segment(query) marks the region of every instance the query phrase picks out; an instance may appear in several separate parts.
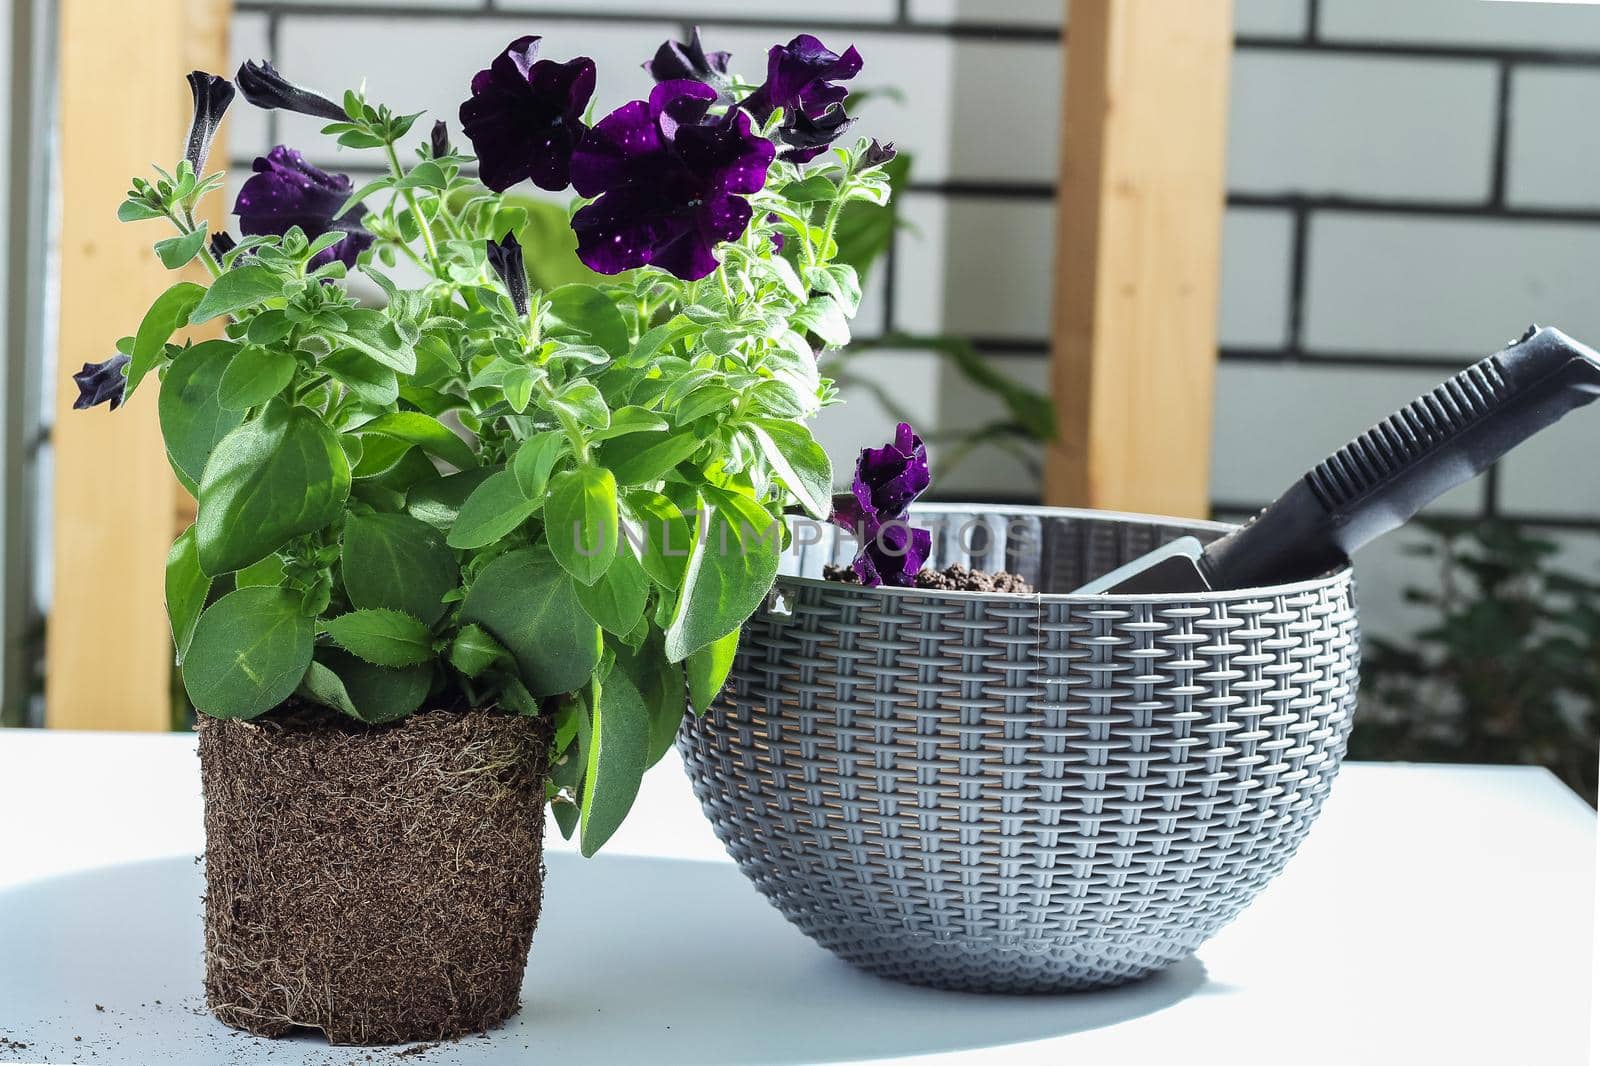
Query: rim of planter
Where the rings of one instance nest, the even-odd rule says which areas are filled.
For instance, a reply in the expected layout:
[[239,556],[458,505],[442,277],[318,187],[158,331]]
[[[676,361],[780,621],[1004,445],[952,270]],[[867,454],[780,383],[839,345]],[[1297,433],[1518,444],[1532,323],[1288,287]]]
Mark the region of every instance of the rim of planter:
[[[882,585],[874,587],[780,573],[775,581],[779,587],[831,591],[849,590],[859,595],[898,598],[971,599],[1069,604],[1118,603],[1186,604],[1254,599],[1307,592],[1342,584],[1352,577],[1353,565],[1349,561],[1319,577],[1289,582],[1233,589],[1168,593],[1032,593],[930,589]],[[1183,527],[1199,534],[1214,533],[1218,537],[1241,527],[1237,524],[1135,512],[1029,505],[957,503],[944,504],[931,501],[912,504],[909,514],[914,521],[918,514],[933,511],[943,514],[1010,515],[1112,522],[1132,522]]]

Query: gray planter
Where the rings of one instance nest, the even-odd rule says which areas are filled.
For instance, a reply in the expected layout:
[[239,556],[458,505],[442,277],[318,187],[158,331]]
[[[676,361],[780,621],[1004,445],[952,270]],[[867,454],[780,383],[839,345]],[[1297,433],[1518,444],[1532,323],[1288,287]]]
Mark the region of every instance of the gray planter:
[[[1086,989],[1140,978],[1185,957],[1232,918],[1280,871],[1314,821],[1340,764],[1356,701],[1359,644],[1350,569],[1314,580],[1248,591],[1157,597],[1010,596],[864,588],[819,580],[823,563],[847,560],[854,544],[829,534],[819,544],[791,549],[777,609],[764,609],[748,622],[728,688],[703,719],[687,718],[677,741],[706,814],[746,876],[802,931],[846,960],[885,977],[954,989],[1013,992]],[[1061,509],[928,506],[913,512],[916,525],[935,525],[935,566],[958,562],[1022,573],[1043,590],[1068,589],[1181,533],[1215,538],[1228,526]]]

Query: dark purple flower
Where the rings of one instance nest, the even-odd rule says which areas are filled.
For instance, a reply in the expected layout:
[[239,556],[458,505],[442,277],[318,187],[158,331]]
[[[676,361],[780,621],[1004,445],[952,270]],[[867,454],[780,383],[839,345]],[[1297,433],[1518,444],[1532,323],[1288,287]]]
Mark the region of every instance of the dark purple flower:
[[881,143],[874,137],[862,156],[861,162],[864,169],[882,166],[893,160],[898,155],[894,142]]
[[196,70],[186,76],[193,96],[193,118],[185,150],[185,156],[197,175],[202,174],[215,135],[225,113],[234,96],[234,86],[225,78]]
[[923,442],[910,425],[902,422],[897,425],[895,439],[884,447],[863,449],[858,459],[851,492],[864,509],[887,521],[903,514],[910,503],[928,487],[931,479],[926,450]]
[[231,235],[225,229],[212,235],[210,241],[210,250],[212,255],[220,264],[227,254],[237,247],[237,243]]
[[506,289],[509,296],[519,315],[527,315],[530,305],[528,285],[522,250],[514,235],[508,232],[503,240],[498,243],[491,239],[486,242],[488,261]]
[[[786,244],[786,236],[782,233],[775,230],[770,235],[771,246],[775,254],[781,254]],[[766,217],[766,221],[770,223],[777,223],[781,220],[778,215],[774,213],[769,213]]]
[[313,270],[337,259],[353,269],[359,256],[375,240],[360,223],[367,209],[358,203],[338,218],[333,217],[354,189],[349,176],[327,173],[305,161],[297,151],[278,144],[266,156],[254,159],[253,173],[240,190],[233,213],[239,216],[241,232],[247,235],[281,235],[297,225],[310,240],[332,231],[344,232],[346,238],[312,258],[310,266]]
[[786,111],[786,124],[794,112],[801,112],[813,119],[819,119],[831,106],[844,100],[848,93],[847,89],[831,82],[852,79],[862,68],[862,59],[853,45],[842,55],[830,51],[814,36],[802,33],[785,45],[774,46],[769,50],[766,82],[755,90],[741,105],[761,123],[765,123],[777,107]]
[[569,167],[573,152],[586,130],[581,118],[595,87],[595,65],[591,59],[582,56],[565,63],[537,59],[541,38],[529,35],[512,42],[491,64],[474,76],[471,85],[472,97],[460,105],[459,116],[464,132],[473,145],[479,161],[481,181],[498,193],[525,179],[548,191],[562,191],[569,185]]
[[451,154],[452,148],[449,139],[447,124],[443,120],[439,120],[434,123],[430,135],[430,153],[433,158],[437,159]]
[[753,132],[749,115],[735,108],[719,119],[707,114],[717,95],[712,87],[688,79],[657,84],[648,101],[632,101],[607,116],[589,132],[572,157],[572,184],[581,195],[600,197],[573,216],[580,260],[597,272],[611,274],[651,264],[686,280],[698,280],[717,268],[714,245],[742,237],[753,213],[744,195],[761,190],[776,149],[771,142]]
[[82,370],[72,375],[74,381],[80,390],[80,394],[73,404],[73,409],[86,409],[108,402],[111,410],[116,410],[123,403],[126,380],[124,369],[131,360],[127,354],[119,354],[99,364],[85,363]]
[[863,544],[852,563],[852,568],[863,586],[875,587],[884,584],[901,587],[914,586],[916,575],[923,567],[931,552],[931,534],[929,530],[911,527],[902,519],[896,519],[883,525],[877,533]]
[[785,160],[797,164],[809,162],[840,137],[856,121],[847,115],[842,105],[834,105],[815,120],[800,110],[787,116],[777,132],[778,137],[786,147],[779,155]]
[[710,85],[718,91],[717,103],[727,104],[732,102],[728,65],[731,54],[724,51],[706,52],[701,41],[699,27],[693,27],[687,44],[669,40],[662,43],[653,59],[643,64],[643,68],[658,82],[678,80],[694,80]]
[[859,455],[850,493],[836,496],[831,521],[853,533],[861,541],[853,567],[864,585],[875,586],[881,583],[910,586],[931,551],[931,533],[911,528],[904,522],[909,504],[928,487],[931,480],[925,445],[909,424],[899,423],[894,440],[882,448],[864,448]]
[[324,119],[333,122],[344,122],[349,120],[342,106],[313,90],[296,86],[283,77],[269,61],[245,61],[236,73],[235,80],[239,90],[250,104],[265,109],[281,109]]

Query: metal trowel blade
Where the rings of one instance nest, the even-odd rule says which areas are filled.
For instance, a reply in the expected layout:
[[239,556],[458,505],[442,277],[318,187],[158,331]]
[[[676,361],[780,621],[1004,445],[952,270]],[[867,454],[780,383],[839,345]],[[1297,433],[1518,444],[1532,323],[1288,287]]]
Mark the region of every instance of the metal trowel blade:
[[1076,595],[1111,594],[1153,594],[1209,591],[1210,585],[1199,565],[1204,546],[1196,537],[1186,536],[1170,542],[1076,589]]

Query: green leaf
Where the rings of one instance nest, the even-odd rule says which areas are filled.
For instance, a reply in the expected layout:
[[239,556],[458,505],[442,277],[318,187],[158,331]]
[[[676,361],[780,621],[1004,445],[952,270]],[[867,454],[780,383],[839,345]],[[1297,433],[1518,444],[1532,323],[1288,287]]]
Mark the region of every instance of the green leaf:
[[236,570],[258,561],[298,535],[318,530],[340,516],[352,482],[348,462],[334,434],[313,412],[278,401],[271,402],[257,418],[234,429],[217,446],[206,465],[199,485],[196,533],[201,570],[212,575]]
[[283,284],[280,278],[266,266],[253,263],[234,267],[217,278],[188,315],[190,324],[199,324],[225,314],[232,314],[282,294]]
[[203,612],[195,628],[184,663],[183,680],[192,704],[201,712],[220,718],[253,718],[279,705],[294,692],[313,656],[313,621],[301,612],[299,595],[280,588],[248,588],[229,593]]
[[138,201],[129,199],[122,202],[119,206],[117,213],[118,220],[122,222],[129,222],[165,218],[162,213]]
[[643,616],[649,592],[649,580],[630,548],[622,545],[618,550],[611,566],[591,586],[574,581],[574,590],[580,604],[589,617],[607,631],[619,636],[626,635],[636,627]]
[[545,294],[550,305],[545,334],[553,338],[570,338],[593,344],[603,349],[615,359],[628,353],[629,333],[626,322],[612,297],[589,284],[566,285]]
[[610,566],[617,553],[618,529],[618,503],[616,482],[610,470],[592,464],[557,473],[550,481],[545,508],[545,534],[556,560],[579,582],[592,585]]
[[471,624],[460,629],[450,646],[448,656],[451,666],[467,677],[475,677],[503,658],[510,659],[510,652],[479,625]]
[[223,372],[218,388],[218,401],[223,408],[242,411],[261,405],[280,393],[292,381],[297,364],[294,356],[287,352],[248,346],[234,357]]
[[340,348],[334,351],[320,363],[320,368],[345,385],[363,402],[379,407],[393,406],[399,396],[398,378],[394,370],[375,361],[353,349]]
[[776,474],[809,514],[820,520],[826,520],[832,509],[833,470],[827,454],[803,425],[790,421],[760,419],[751,421],[746,427],[755,438]]
[[519,674],[534,698],[574,691],[584,685],[601,659],[601,631],[583,612],[567,576],[544,546],[513,550],[493,560],[475,579],[463,602],[460,614],[463,623],[479,623],[509,650],[517,662]]
[[239,588],[264,586],[268,587],[282,585],[285,573],[282,559],[275,554],[270,554],[261,560],[234,573],[234,587]]
[[423,623],[402,611],[382,608],[365,608],[327,620],[322,627],[336,643],[347,651],[375,665],[397,668],[428,662],[433,658],[431,632]]
[[182,664],[211,585],[211,578],[200,571],[192,524],[173,544],[168,555],[165,574],[165,600],[175,646],[177,664]]
[[602,429],[608,427],[610,422],[610,412],[599,389],[591,381],[579,380],[567,386],[550,400],[551,405],[560,409],[584,425]]
[[[393,324],[376,311],[369,309],[355,309],[344,314],[349,328],[339,336],[341,343],[400,373],[409,375],[415,372],[417,366],[416,351],[400,337]],[[365,315],[355,314],[364,311]]]
[[428,663],[397,669],[373,665],[336,648],[322,648],[317,653],[319,660],[309,666],[299,688],[301,695],[369,724],[376,725],[394,721],[413,713],[421,706],[431,686],[434,668]]
[[781,196],[794,203],[830,202],[838,197],[838,188],[832,180],[820,173],[801,180],[789,182],[781,189]]
[[830,347],[841,348],[848,344],[851,338],[849,322],[845,309],[833,296],[824,293],[814,296],[810,301],[791,316],[791,321],[796,328],[804,329],[817,336]]
[[725,386],[712,384],[702,386],[691,393],[674,409],[674,416],[682,425],[711,413],[728,411],[734,401],[738,399],[739,393]]
[[668,590],[680,587],[692,544],[691,525],[682,510],[665,496],[649,490],[635,489],[628,493],[627,504],[633,518],[643,531],[645,542],[640,561],[643,569],[657,583]]
[[346,519],[341,550],[341,576],[350,601],[356,608],[387,608],[404,612],[429,626],[437,622],[448,608],[443,598],[457,587],[460,579],[455,557],[438,530],[410,515],[390,514],[351,515]]
[[408,441],[461,470],[471,469],[477,465],[477,458],[469,445],[442,423],[433,417],[419,412],[404,411],[383,414],[353,431],[363,435],[378,434]]
[[639,432],[664,430],[670,428],[667,420],[657,413],[640,406],[628,405],[611,412],[609,424],[606,428],[597,430],[589,435],[591,440],[599,441]]
[[703,491],[708,509],[697,532],[674,613],[665,632],[665,650],[670,661],[680,661],[738,628],[761,604],[776,577],[780,553],[779,532],[770,513],[747,497],[706,487]]
[[484,547],[494,543],[513,531],[541,508],[542,498],[530,498],[524,495],[511,471],[501,470],[482,481],[462,505],[454,524],[449,530],[447,542],[451,547],[464,550]]
[[157,298],[145,315],[136,332],[126,372],[126,383],[124,389],[124,402],[131,397],[144,376],[156,366],[172,334],[189,321],[192,310],[206,291],[193,282],[181,281],[170,287]]
[[201,225],[188,234],[169,238],[156,242],[154,248],[164,266],[169,270],[181,268],[193,260],[203,245],[206,237],[205,226]]
[[295,323],[282,309],[267,309],[250,318],[246,331],[246,338],[252,344],[262,346],[270,346],[279,342],[289,335],[293,330]]
[[619,485],[639,485],[655,482],[698,450],[703,441],[693,433],[674,433],[659,431],[633,434],[606,442],[599,449],[599,463],[611,470]]
[[703,714],[723,689],[732,667],[739,643],[740,629],[736,628],[721,638],[690,654],[684,662],[689,694],[689,704],[696,714]]
[[158,397],[158,415],[169,460],[178,478],[191,494],[196,494],[205,465],[219,442],[243,422],[243,412],[224,410],[218,399],[218,386],[229,361],[239,346],[227,340],[209,340],[180,351],[165,374]]
[[593,856],[624,820],[636,797],[645,770],[650,737],[650,714],[640,693],[626,673],[614,670],[602,683],[595,684],[584,787],[580,805],[580,850],[585,857]]
[[542,501],[551,471],[556,463],[565,452],[567,441],[565,435],[556,429],[533,435],[521,445],[511,464],[512,471],[520,490],[527,499]]
[[638,651],[623,647],[616,647],[616,669],[626,672],[642,696],[650,712],[651,730],[646,759],[647,768],[655,764],[672,746],[687,709],[686,704],[684,671],[682,665],[665,661],[658,636],[652,638]]
[[461,471],[420,481],[411,488],[406,497],[406,510],[414,517],[440,530],[448,530],[456,521],[461,507],[479,485],[502,469],[499,465]]

